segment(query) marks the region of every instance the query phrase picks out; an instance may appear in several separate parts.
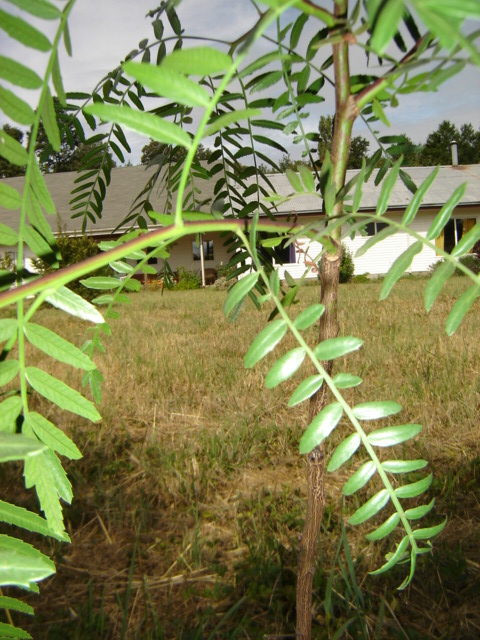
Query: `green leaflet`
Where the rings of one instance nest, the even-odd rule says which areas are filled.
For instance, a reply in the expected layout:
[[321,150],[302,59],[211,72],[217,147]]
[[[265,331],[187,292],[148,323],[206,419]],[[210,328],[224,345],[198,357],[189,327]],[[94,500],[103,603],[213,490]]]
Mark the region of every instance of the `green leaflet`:
[[15,598],[10,597],[6,596],[0,596],[0,608],[4,609],[8,609],[12,611],[16,611],[32,615],[34,614],[34,609],[30,606]]
[[183,74],[161,66],[128,61],[122,65],[125,72],[152,90],[160,96],[187,106],[201,106],[205,107],[209,104],[210,98],[209,94],[201,85],[189,79]]
[[8,2],[17,6],[33,15],[43,19],[50,20],[59,19],[61,16],[61,11],[56,7],[46,0],[8,0]]
[[26,488],[30,488],[34,487],[40,504],[40,507],[44,512],[49,528],[59,535],[63,534],[64,528],[62,508],[58,498],[58,494],[55,483],[45,456],[45,451],[41,455],[34,458],[27,459],[24,464],[24,470],[25,484]]
[[18,324],[16,319],[10,318],[0,319],[0,343],[5,342],[10,340],[16,336],[17,328]]
[[41,415],[35,412],[29,412],[27,420],[29,425],[35,433],[37,437],[54,451],[70,459],[79,459],[83,456],[77,447],[67,435],[48,420]]
[[45,353],[59,361],[86,370],[96,369],[95,365],[88,356],[77,347],[57,334],[43,326],[28,322],[25,326],[25,335],[30,342]]
[[343,373],[341,372],[334,376],[333,382],[336,387],[340,389],[344,389],[354,387],[360,385],[362,382],[362,378],[348,373]]
[[66,104],[66,96],[62,78],[61,73],[58,56],[58,52],[54,59],[53,67],[52,72],[52,78],[53,84],[59,100],[62,104]]
[[436,269],[428,281],[425,288],[425,307],[427,312],[430,311],[444,284],[451,277],[455,271],[455,265],[449,261],[445,261]]
[[105,121],[113,122],[117,124],[122,125],[140,134],[151,138],[156,141],[167,144],[178,145],[189,149],[191,146],[191,140],[189,135],[177,125],[150,113],[136,111],[126,106],[97,103],[90,105],[84,109],[85,114],[96,116]]
[[253,73],[261,68],[266,66],[274,61],[280,60],[289,60],[290,56],[287,54],[283,54],[277,51],[275,51],[261,56],[254,61],[239,73],[239,77],[243,78]]
[[357,525],[362,523],[374,516],[382,509],[386,506],[390,499],[388,491],[384,488],[371,497],[367,502],[354,512],[354,513],[349,519],[349,523],[352,525]]
[[16,140],[9,135],[4,131],[0,129],[0,155],[13,164],[20,166],[25,166],[28,161],[28,154],[25,148]]
[[27,196],[27,213],[28,219],[34,229],[40,234],[55,251],[57,245],[56,240],[50,227],[46,220],[41,207],[33,191],[34,190],[29,190]]
[[301,331],[308,329],[311,326],[322,316],[325,310],[325,306],[321,304],[314,304],[309,307],[303,311],[295,318],[294,323],[295,328]]
[[7,384],[12,380],[13,380],[18,373],[19,369],[19,362],[13,359],[9,359],[4,361],[0,362],[0,386],[3,386]]
[[422,540],[429,539],[439,534],[444,528],[447,522],[447,517],[443,522],[438,525],[426,528],[417,529],[413,531],[414,538],[418,540]]
[[244,364],[246,368],[251,368],[276,347],[286,334],[288,328],[286,322],[282,319],[277,319],[267,324],[267,326],[257,335],[244,358]]
[[[21,202],[20,194],[14,189],[8,185],[4,184],[0,184],[0,206],[9,209],[16,209],[20,206]],[[0,242],[2,245],[13,246],[18,243],[18,235],[14,230],[0,222]],[[19,201],[16,199],[18,195]]]
[[435,503],[435,497],[426,505],[422,505],[406,510],[405,513],[406,517],[410,520],[414,520],[419,519],[423,517],[432,510]]
[[42,120],[47,137],[54,151],[59,151],[61,143],[59,129],[58,127],[56,114],[52,97],[47,87],[41,113]]
[[[387,210],[391,194],[396,183],[403,159],[401,157],[392,167],[387,177],[383,181],[381,191],[378,198],[376,210],[376,216],[382,216]],[[398,0],[393,0],[399,4]]]
[[0,56],[0,77],[17,86],[27,89],[39,89],[42,85],[42,80],[34,71],[20,63],[4,56]]
[[52,536],[59,540],[66,541],[70,541],[69,536],[65,533],[61,536],[52,531],[48,526],[47,521],[37,514],[26,509],[0,500],[0,520],[3,522],[46,536]]
[[242,302],[250,290],[254,288],[258,280],[259,276],[258,272],[253,272],[242,278],[229,290],[224,305],[224,313],[227,318],[237,305]]
[[92,402],[85,398],[79,393],[61,381],[55,378],[49,374],[35,367],[27,367],[26,372],[26,378],[30,385],[40,394],[61,408],[86,418],[94,422],[99,421],[101,417]]
[[397,546],[397,548],[393,554],[387,554],[387,562],[383,566],[378,569],[374,571],[370,572],[370,575],[377,575],[385,572],[391,568],[396,564],[405,558],[406,554],[405,553],[407,548],[409,544],[409,539],[406,535]]
[[395,494],[400,498],[411,498],[416,497],[425,491],[429,488],[432,482],[433,478],[433,474],[431,472],[429,475],[422,479],[416,482],[401,486],[395,489]]
[[110,263],[109,264],[109,265],[112,269],[118,273],[126,274],[130,274],[134,269],[133,266],[125,262],[121,261],[114,261]]
[[247,86],[252,94],[253,93],[263,91],[271,87],[276,84],[283,79],[283,71],[271,71],[266,73],[265,73],[250,81]]
[[301,365],[306,355],[306,353],[302,347],[297,347],[284,354],[270,369],[265,379],[265,386],[270,389],[277,386],[294,375]]
[[12,537],[5,535],[0,535],[0,555],[2,559],[0,566],[0,585],[5,586],[10,585],[30,589],[33,584],[46,578],[55,573],[55,565],[49,558],[37,550],[31,545]]
[[477,222],[473,228],[469,232],[463,236],[456,246],[452,250],[451,255],[455,257],[461,256],[467,253],[476,243],[480,238],[480,224]]
[[419,434],[423,426],[415,424],[406,424],[404,425],[398,425],[390,427],[382,428],[368,434],[368,440],[373,446],[382,447],[394,446],[414,437]]
[[44,52],[48,52],[51,48],[51,43],[45,35],[22,19],[12,15],[0,9],[0,26],[8,35],[27,47],[35,49]]
[[170,69],[174,71],[188,75],[206,76],[215,74],[228,70],[233,63],[231,56],[210,47],[195,47],[186,49],[179,49],[174,51],[162,60],[161,67]]
[[62,286],[57,290],[49,294],[46,298],[47,302],[71,315],[90,322],[103,324],[104,320],[100,312],[90,303],[66,287]]
[[300,453],[304,454],[308,453],[321,443],[324,439],[328,437],[338,424],[343,414],[343,409],[340,404],[335,402],[328,405],[315,417],[307,428],[300,442],[299,449]]
[[24,226],[24,238],[27,245],[35,255],[42,258],[51,264],[56,259],[53,251],[49,244],[45,240],[36,230],[29,226]]
[[453,335],[472,305],[480,295],[480,285],[474,284],[467,289],[456,301],[447,319],[446,326],[446,331],[449,336]]
[[428,462],[422,459],[416,460],[388,460],[382,462],[382,468],[386,471],[390,473],[408,473],[420,470],[427,466]]
[[324,379],[322,375],[314,375],[307,378],[300,383],[291,396],[288,402],[288,406],[292,407],[297,405],[313,396],[321,387]]
[[304,187],[300,178],[298,174],[291,169],[287,169],[285,174],[290,184],[296,193],[304,193]]
[[331,472],[335,471],[339,468],[354,455],[361,443],[361,440],[359,434],[353,433],[342,441],[337,447],[334,452],[327,467],[327,471]]
[[57,490],[59,497],[69,504],[70,504],[73,498],[72,486],[65,471],[62,466],[58,457],[53,451],[49,449],[43,454],[46,460],[50,469],[56,490]]
[[34,123],[35,115],[29,104],[18,97],[11,91],[0,86],[0,108],[9,118],[22,125],[28,126]]
[[105,277],[98,276],[100,277],[91,277],[79,281],[86,287],[91,289],[106,290],[110,290],[118,288],[123,284],[118,278],[105,276]]
[[426,179],[419,187],[408,205],[406,210],[402,219],[402,225],[408,225],[413,221],[416,215],[426,193],[434,181],[439,171],[439,167],[436,167]]
[[16,421],[22,410],[23,405],[20,396],[10,396],[3,401],[0,405],[0,431],[12,433],[16,433]]
[[32,163],[32,185],[33,191],[40,205],[43,207],[47,214],[55,215],[56,211],[55,205],[48,189],[46,185],[44,177],[39,168],[37,163]]
[[381,525],[370,533],[365,536],[370,541],[377,541],[382,539],[389,535],[393,531],[400,521],[400,516],[396,511]]
[[395,0],[388,0],[382,3],[379,11],[375,17],[368,15],[372,22],[374,28],[370,44],[374,52],[381,56],[385,51],[395,35],[402,19],[405,9],[403,1]]
[[466,182],[456,189],[443,206],[433,221],[426,235],[426,240],[431,240],[436,238],[449,220],[454,209],[461,199],[466,189]]
[[358,420],[375,420],[393,415],[401,411],[402,407],[398,403],[391,401],[373,401],[359,404],[352,408],[353,413]]
[[358,248],[355,254],[356,257],[359,257],[365,254],[371,247],[397,232],[396,227],[388,226],[369,238],[363,245]]
[[388,271],[383,282],[380,294],[380,300],[386,299],[394,285],[405,272],[407,270],[415,256],[422,251],[423,246],[422,242],[417,241],[398,257]]
[[363,344],[363,340],[352,336],[345,336],[325,340],[317,345],[314,349],[315,356],[320,360],[327,361],[340,357],[359,349]]
[[313,175],[311,169],[305,165],[301,164],[298,167],[298,171],[300,174],[306,191],[311,193],[315,193],[315,183]]
[[376,472],[376,466],[374,462],[370,460],[363,464],[348,480],[343,487],[342,491],[343,495],[351,495],[364,486]]
[[19,434],[0,433],[0,462],[6,462],[16,460],[26,460],[27,458],[39,455],[46,449],[46,446],[32,438]]
[[260,115],[262,112],[258,109],[242,109],[226,113],[216,117],[209,125],[206,129],[203,137],[207,137],[212,135],[234,123]]

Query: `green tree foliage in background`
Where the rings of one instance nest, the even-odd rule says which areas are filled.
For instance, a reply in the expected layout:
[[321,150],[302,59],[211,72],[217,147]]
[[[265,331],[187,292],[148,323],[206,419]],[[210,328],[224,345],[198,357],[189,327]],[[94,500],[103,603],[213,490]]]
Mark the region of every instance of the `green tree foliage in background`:
[[[162,164],[170,162],[175,162],[186,157],[186,151],[181,148],[172,149],[171,145],[166,145],[150,139],[150,142],[142,148],[141,164],[149,165],[150,164]],[[200,143],[195,156],[198,161],[208,161],[214,151]]]
[[471,124],[467,123],[458,128],[448,120],[444,120],[437,129],[428,135],[427,139],[420,152],[419,157],[419,164],[426,166],[432,166],[437,164],[444,165],[448,165],[452,163],[451,143],[456,140],[458,148],[458,158],[459,164],[475,164],[480,162],[480,130],[476,132]]
[[[331,154],[334,134],[334,116],[321,116],[319,122],[319,133],[318,152],[320,164],[323,164],[327,150]],[[360,169],[362,165],[362,160],[368,158],[368,153],[370,144],[368,140],[361,136],[351,137],[347,169]]]
[[[54,149],[42,122],[40,123],[37,135],[35,148],[38,155],[41,170],[45,173],[60,173],[81,171],[90,157],[94,160],[90,163],[90,167],[96,169],[101,165],[102,159],[97,152],[102,150],[99,141],[94,141],[89,144],[85,139],[84,133],[76,118],[71,117],[70,111],[77,111],[76,107],[67,107],[60,104],[58,98],[53,98],[55,113],[60,134],[60,145],[58,150]],[[108,152],[111,166],[116,166],[110,152]]]
[[[225,315],[233,321],[248,299],[267,311],[265,325],[252,341],[243,361],[251,369],[269,355],[270,367],[264,381],[267,388],[279,387],[297,373],[297,387],[285,400],[291,409],[304,403],[307,425],[298,445],[307,467],[307,498],[303,532],[300,536],[296,594],[295,636],[307,640],[312,637],[312,591],[329,474],[341,470],[349,526],[366,525],[368,541],[381,543],[386,562],[372,573],[379,575],[396,566],[402,573],[401,589],[412,582],[416,566],[446,522],[430,514],[435,501],[424,498],[434,479],[425,459],[405,459],[402,445],[420,434],[421,424],[405,424],[397,417],[403,408],[391,399],[375,396],[369,402],[349,402],[343,392],[364,382],[349,369],[348,355],[363,348],[363,340],[340,328],[337,316],[343,233],[354,233],[372,219],[390,226],[363,244],[363,252],[396,230],[409,235],[413,242],[392,265],[382,283],[380,297],[384,300],[424,246],[432,248],[466,188],[458,188],[449,198],[423,237],[412,224],[437,171],[417,187],[402,169],[401,136],[379,136],[379,149],[363,162],[354,180],[345,183],[354,122],[359,116],[370,124],[387,121],[385,111],[405,94],[432,90],[470,62],[480,66],[475,33],[464,34],[464,19],[480,16],[480,4],[416,0],[361,4],[338,0],[325,9],[305,0],[266,0],[250,27],[231,43],[212,35],[213,47],[186,37],[173,2],[163,3],[151,12],[154,40],[144,40],[119,68],[101,80],[91,95],[66,96],[58,63],[60,42],[71,56],[68,22],[75,0],[68,0],[61,9],[46,0],[21,3],[22,18],[2,10],[0,28],[27,47],[49,54],[44,77],[10,57],[2,60],[0,75],[18,87],[40,91],[35,111],[16,94],[9,112],[32,128],[27,150],[11,136],[1,136],[0,156],[26,170],[22,191],[2,183],[0,205],[18,211],[18,230],[0,226],[0,243],[15,247],[21,264],[27,247],[39,256],[57,250],[44,214],[56,213],[34,149],[41,124],[53,151],[60,154],[68,128],[58,127],[51,86],[62,104],[79,99],[78,112],[69,114],[81,141],[84,135],[80,108],[93,135],[84,142],[93,146],[76,181],[72,201],[76,215],[93,221],[100,218],[112,167],[110,149],[121,162],[129,148],[124,128],[185,153],[183,159],[155,174],[169,194],[165,211],[152,211],[147,197],[156,184],[150,181],[139,196],[139,210],[124,213],[135,229],[121,240],[101,243],[102,253],[39,279],[17,274],[17,286],[0,293],[0,307],[15,305],[14,314],[0,320],[0,337],[4,344],[0,370],[2,382],[10,385],[0,405],[4,419],[0,433],[0,462],[23,461],[25,484],[36,491],[43,515],[3,502],[0,517],[10,525],[68,542],[62,507],[74,498],[61,458],[78,459],[81,451],[53,421],[58,411],[40,413],[32,397],[38,394],[54,406],[96,423],[102,420],[93,400],[39,367],[29,365],[29,344],[37,347],[49,358],[81,370],[95,402],[99,402],[101,376],[93,359],[104,348],[99,336],[111,333],[118,305],[129,302],[126,292],[140,290],[134,272],[151,273],[150,258],[168,259],[170,246],[186,236],[216,231],[229,233],[232,275],[241,276],[223,301]],[[296,316],[289,314],[303,283],[288,277],[286,289],[268,261],[262,261],[257,248],[286,247],[300,237],[321,243],[321,299]],[[425,306],[428,312],[456,267],[470,279],[470,286],[456,299],[445,323],[451,336],[480,294],[480,278],[459,261],[480,239],[479,223],[466,233],[451,254],[438,250],[445,261],[425,286]],[[52,561],[16,535],[0,535],[0,585],[35,590],[38,582],[56,571]],[[33,320],[44,301],[95,325],[82,350]],[[322,101],[326,75],[335,89],[336,110],[330,152],[313,173],[320,136],[305,129],[306,116]],[[292,138],[308,165],[285,170],[293,192],[283,199],[257,170],[260,162],[275,169],[272,152],[288,153],[277,133]],[[315,198],[326,217],[320,223],[282,222],[274,217],[277,203],[304,195]],[[385,216],[396,179],[402,179],[413,197],[399,223]],[[369,75],[354,77],[350,69],[351,48],[387,62]],[[363,185],[376,167],[380,194],[375,213],[361,213]],[[213,202],[199,201],[197,181],[217,175]],[[213,137],[215,141],[208,172],[195,156],[200,143]],[[98,294],[93,305],[68,289],[66,285],[77,279]],[[28,15],[55,22],[57,30],[51,41]],[[95,270],[108,266],[124,278],[91,275]],[[141,100],[157,95],[161,106],[148,111]],[[21,602],[1,599],[0,606],[25,611]],[[305,44],[302,40],[306,24],[314,26],[315,37]],[[6,637],[27,637],[6,622]],[[230,215],[224,218],[216,207],[219,200],[226,201]],[[161,227],[149,232],[148,222]]]
[[[24,175],[25,173],[25,168],[9,161],[5,156],[0,156],[0,178],[7,178]],[[22,145],[24,137],[24,133],[19,129],[11,125],[5,124],[2,129],[3,133]]]

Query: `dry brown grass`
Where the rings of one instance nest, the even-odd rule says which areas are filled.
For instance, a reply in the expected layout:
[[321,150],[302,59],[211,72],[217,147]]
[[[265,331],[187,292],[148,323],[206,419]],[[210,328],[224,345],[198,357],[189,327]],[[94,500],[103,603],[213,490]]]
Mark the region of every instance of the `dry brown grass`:
[[[43,587],[36,601],[37,616],[31,628],[35,638],[259,638],[266,634],[292,633],[294,626],[294,593],[297,539],[302,525],[305,489],[304,464],[298,453],[298,441],[306,424],[306,407],[288,410],[285,403],[298,378],[270,392],[263,387],[263,378],[275,356],[246,372],[241,358],[268,315],[246,307],[235,324],[226,323],[221,308],[225,293],[209,290],[168,293],[146,292],[132,296],[132,303],[112,325],[113,337],[103,336],[106,353],[96,359],[105,379],[101,424],[93,425],[45,406],[48,417],[71,433],[85,457],[68,467],[76,498],[66,514],[73,545],[51,545],[59,573]],[[464,279],[454,278],[429,318],[424,314],[418,281],[403,280],[385,303],[378,303],[379,283],[340,287],[342,332],[365,338],[364,349],[341,362],[343,369],[362,376],[365,384],[347,393],[351,402],[392,398],[403,404],[402,421],[421,422],[425,429],[405,453],[428,458],[437,477],[431,494],[438,494],[436,519],[448,514],[449,524],[436,544],[433,557],[422,562],[413,585],[402,595],[394,591],[400,575],[376,579],[366,577],[366,571],[382,563],[381,546],[366,547],[360,530],[349,531],[351,550],[360,554],[357,573],[366,593],[366,622],[372,629],[377,622],[382,597],[386,605],[382,638],[418,638],[480,638],[479,527],[480,447],[477,435],[480,402],[477,304],[453,339],[444,332],[445,315]],[[316,576],[315,637],[326,638],[322,598],[339,532],[338,499],[347,471],[330,475],[322,546],[324,563]],[[45,308],[40,319],[80,345],[85,338],[86,325]],[[346,589],[335,579],[337,628],[355,606],[345,604]],[[49,364],[32,354],[72,385],[79,384],[79,375]],[[318,287],[304,288],[298,310],[318,298]],[[231,607],[238,607],[217,631],[213,631]]]

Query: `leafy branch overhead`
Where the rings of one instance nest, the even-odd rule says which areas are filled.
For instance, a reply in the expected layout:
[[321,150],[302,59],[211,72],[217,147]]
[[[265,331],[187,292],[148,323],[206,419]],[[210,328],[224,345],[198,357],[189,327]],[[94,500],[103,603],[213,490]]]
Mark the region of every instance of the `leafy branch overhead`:
[[[388,226],[365,243],[363,252],[399,230],[413,240],[406,251],[394,261],[384,280],[379,297],[386,298],[424,245],[432,248],[462,196],[464,187],[458,188],[439,210],[425,236],[416,231],[415,218],[438,170],[417,187],[401,167],[406,141],[403,136],[379,138],[380,147],[369,159],[364,139],[352,138],[353,121],[360,116],[371,127],[388,122],[387,111],[413,90],[430,92],[469,63],[479,64],[475,33],[464,33],[464,20],[480,17],[479,3],[414,0],[407,2],[367,0],[349,10],[347,0],[336,0],[331,12],[305,0],[265,0],[250,28],[231,43],[211,34],[215,46],[186,37],[173,2],[164,2],[151,13],[154,41],[145,40],[89,94],[65,93],[59,61],[61,45],[72,55],[68,23],[75,0],[68,0],[62,10],[46,0],[14,3],[24,12],[19,16],[0,9],[2,31],[25,46],[49,55],[43,78],[14,57],[0,60],[0,77],[18,89],[38,91],[37,107],[1,85],[2,109],[13,121],[31,128],[27,149],[11,126],[0,133],[0,156],[24,178],[22,187],[0,184],[0,206],[18,212],[18,228],[0,225],[0,244],[16,248],[18,270],[1,272],[0,307],[16,304],[15,313],[0,320],[0,339],[3,345],[0,379],[7,387],[2,403],[1,461],[23,460],[26,488],[34,488],[44,517],[8,503],[0,503],[0,517],[8,524],[67,541],[62,505],[73,499],[71,484],[60,460],[81,458],[79,447],[31,401],[38,396],[61,417],[65,411],[98,424],[102,376],[93,359],[103,349],[102,334],[111,335],[119,306],[142,287],[133,274],[152,274],[151,257],[168,260],[171,246],[187,235],[227,231],[232,285],[224,301],[224,314],[233,322],[248,299],[271,314],[245,355],[245,367],[254,367],[268,355],[272,360],[264,381],[267,388],[279,387],[296,375],[302,376],[286,403],[293,408],[308,402],[308,424],[298,446],[306,458],[311,483],[301,544],[297,592],[297,636],[311,638],[311,592],[323,506],[314,496],[324,496],[323,470],[348,474],[341,492],[350,499],[350,525],[368,524],[368,541],[390,540],[385,562],[374,574],[408,561],[401,589],[411,583],[419,556],[431,549],[431,541],[446,525],[439,516],[433,525],[422,523],[434,504],[423,496],[433,483],[425,459],[403,459],[403,445],[418,436],[421,426],[394,421],[402,407],[388,398],[350,404],[343,392],[364,382],[348,368],[348,355],[363,348],[363,340],[340,330],[337,314],[342,238],[375,220]],[[116,157],[122,163],[129,150],[125,129],[151,139],[144,156],[158,168],[130,208],[119,212],[118,226],[129,222],[132,230],[123,237],[101,243],[102,252],[59,270],[60,249],[47,218],[58,213],[42,172],[81,165],[71,200],[74,216],[94,222],[101,217]],[[323,249],[313,265],[320,273],[322,298],[294,318],[290,314],[306,276],[281,283],[272,257],[277,247],[301,238],[321,243]],[[457,266],[471,279],[470,287],[457,298],[446,321],[447,333],[453,333],[480,294],[480,278],[458,262],[480,239],[479,223],[465,234],[451,253],[439,250],[445,261],[425,287],[425,307],[429,311]],[[31,589],[55,570],[51,560],[17,537],[2,535],[0,584]],[[284,139],[301,148],[305,163],[285,171],[293,192],[285,200],[307,195],[316,199],[321,216],[315,223],[275,219],[280,200],[265,169],[278,170],[272,152],[288,154]],[[43,302],[96,325],[82,349],[34,320]],[[81,370],[95,400],[28,360],[32,347],[54,361]],[[306,119],[322,104],[326,85],[333,85],[336,98],[335,119],[320,119],[320,132],[309,132]],[[349,71],[352,46],[382,60],[380,71],[356,76]],[[386,216],[397,177],[413,192],[401,221]],[[364,185],[376,168],[380,191],[375,212],[360,212]],[[28,251],[40,260],[47,274],[37,279],[22,268]],[[153,212],[149,196],[159,184],[167,193],[165,210]],[[90,303],[66,286],[78,279],[98,296]],[[199,183],[212,177],[216,181],[211,201],[200,200]],[[346,184],[350,149],[358,150],[358,174]],[[37,25],[37,18],[57,25],[52,40]],[[370,428],[374,420],[389,420],[386,427]],[[8,633],[25,638],[10,624]],[[317,327],[318,339],[312,340],[311,328]],[[154,232],[148,230],[151,223],[162,225]],[[111,273],[92,273],[107,266]],[[321,150],[321,167],[315,160]]]

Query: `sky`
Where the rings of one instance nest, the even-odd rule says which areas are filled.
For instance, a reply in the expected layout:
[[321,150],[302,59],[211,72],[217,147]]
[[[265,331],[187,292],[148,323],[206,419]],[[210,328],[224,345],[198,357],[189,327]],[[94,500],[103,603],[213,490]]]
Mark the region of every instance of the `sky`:
[[[62,53],[61,66],[66,91],[91,91],[103,76],[118,65],[143,38],[153,38],[151,19],[145,17],[148,11],[158,6],[154,0],[77,0],[69,20],[73,52],[73,59]],[[442,120],[449,120],[458,126],[468,122],[480,129],[480,69],[469,67],[459,75],[440,87],[438,92],[403,96],[399,108],[386,110],[391,124],[390,130],[381,129],[383,134],[407,133],[416,143],[424,142],[428,134],[437,128]],[[231,40],[246,30],[254,23],[257,14],[249,0],[183,0],[177,9],[186,32],[202,36],[212,35]],[[15,58],[41,72],[46,63],[46,56],[22,46],[0,31],[0,54]],[[320,116],[333,114],[334,108],[333,95],[329,93],[325,102],[315,106],[306,122],[311,131],[315,130]],[[131,163],[139,163],[142,148],[148,141],[132,134],[128,137],[132,147]],[[352,67],[360,72],[366,71],[364,53],[357,50],[352,57]],[[363,123],[357,119],[353,133],[372,139]],[[0,0],[0,9],[18,14],[16,7],[5,0]],[[312,36],[319,23],[309,23],[304,34]],[[292,157],[300,157],[300,150],[292,145],[288,149]],[[265,43],[261,45],[262,53],[268,52],[270,46]],[[0,111],[0,126],[8,121]],[[30,92],[21,94],[31,101],[34,94]],[[295,19],[296,14],[292,11],[286,19]]]

